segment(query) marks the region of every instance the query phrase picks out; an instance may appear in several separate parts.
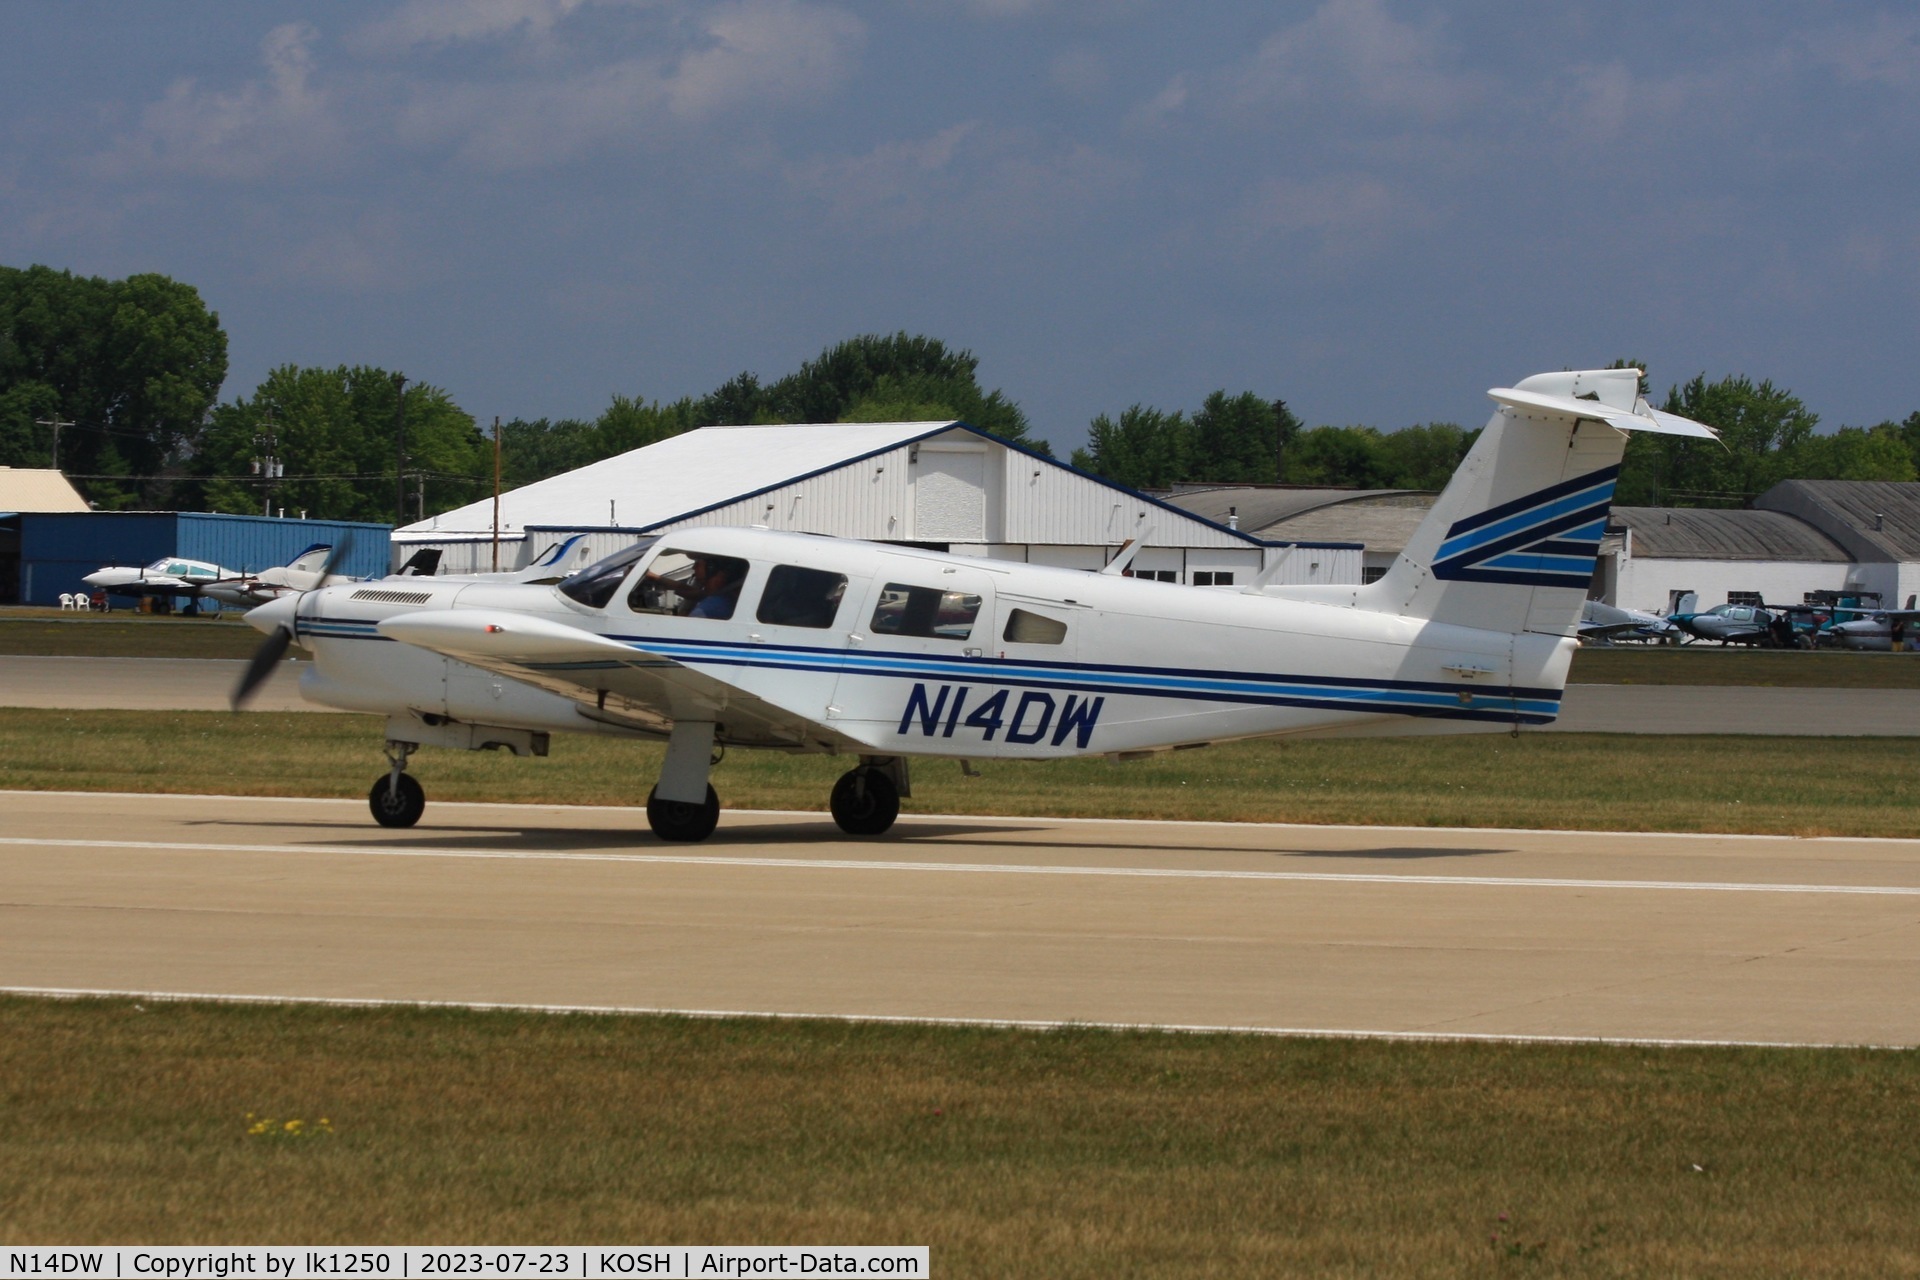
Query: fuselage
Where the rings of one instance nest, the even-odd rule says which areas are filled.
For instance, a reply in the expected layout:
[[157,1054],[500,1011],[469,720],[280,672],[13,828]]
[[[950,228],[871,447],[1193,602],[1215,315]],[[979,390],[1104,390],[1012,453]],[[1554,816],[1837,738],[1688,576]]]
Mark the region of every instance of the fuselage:
[[[662,732],[672,718],[673,666],[722,679],[736,694],[715,716],[720,742],[806,751],[1014,758],[1128,753],[1265,735],[1493,731],[1550,721],[1557,712],[1573,642],[1564,636],[1484,631],[1265,592],[1223,591],[764,530],[704,528],[663,535],[595,583],[596,565],[557,587],[414,577],[328,587],[248,615],[265,630],[287,621],[316,658],[301,687],[309,699],[344,708],[547,731]],[[402,615],[447,610],[534,617],[629,647],[632,656],[521,664],[509,677],[382,636],[377,624]],[[742,565],[728,617],[668,606],[652,584],[694,556]]]

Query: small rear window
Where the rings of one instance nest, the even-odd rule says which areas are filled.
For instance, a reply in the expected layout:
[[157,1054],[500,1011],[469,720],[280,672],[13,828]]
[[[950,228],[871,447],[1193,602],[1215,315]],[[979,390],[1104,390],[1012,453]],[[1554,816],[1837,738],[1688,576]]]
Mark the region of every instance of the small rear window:
[[765,624],[824,629],[832,626],[847,585],[847,578],[843,574],[791,565],[777,565],[771,570],[756,616],[759,621]]
[[1055,645],[1063,643],[1067,632],[1067,626],[1064,622],[1016,607],[1009,614],[1003,632],[1003,640],[1013,643]]
[[870,624],[871,630],[877,634],[960,640],[968,638],[983,600],[979,595],[928,587],[891,583],[884,587]]

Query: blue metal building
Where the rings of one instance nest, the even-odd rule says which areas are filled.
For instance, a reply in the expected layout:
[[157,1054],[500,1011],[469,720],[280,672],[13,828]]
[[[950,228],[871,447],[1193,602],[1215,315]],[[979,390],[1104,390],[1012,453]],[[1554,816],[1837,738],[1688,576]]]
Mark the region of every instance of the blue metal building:
[[19,522],[19,603],[56,605],[60,593],[82,591],[81,577],[107,565],[143,566],[168,555],[210,562],[241,573],[284,564],[316,543],[336,544],[348,532],[354,540],[350,557],[335,571],[363,576],[388,572],[390,525],[183,512],[84,512],[80,513],[24,513],[12,518]]

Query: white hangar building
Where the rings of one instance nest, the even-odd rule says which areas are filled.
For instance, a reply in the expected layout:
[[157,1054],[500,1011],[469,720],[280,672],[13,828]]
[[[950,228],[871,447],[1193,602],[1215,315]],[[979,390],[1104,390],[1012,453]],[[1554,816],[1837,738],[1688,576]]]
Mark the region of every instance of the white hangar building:
[[[499,569],[517,569],[579,534],[562,567],[568,571],[625,547],[639,536],[705,526],[753,526],[913,545],[983,557],[1098,570],[1130,539],[1144,538],[1133,565],[1136,575],[1201,586],[1241,586],[1277,560],[1275,583],[1360,583],[1362,552],[1358,543],[1283,543],[1260,539],[1076,469],[960,422],[707,426],[505,493],[499,498]],[[441,550],[440,573],[486,572],[494,563],[494,501],[489,498],[395,530],[391,542],[395,568],[423,548]]]

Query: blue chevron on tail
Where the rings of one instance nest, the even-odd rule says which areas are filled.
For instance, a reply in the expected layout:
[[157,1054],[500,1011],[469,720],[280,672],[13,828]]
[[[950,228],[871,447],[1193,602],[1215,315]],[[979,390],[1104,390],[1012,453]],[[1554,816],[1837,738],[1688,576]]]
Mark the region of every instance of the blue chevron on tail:
[[1437,579],[1530,586],[1586,588],[1594,569],[1620,467],[1614,464],[1547,487],[1451,523],[1431,570]]

